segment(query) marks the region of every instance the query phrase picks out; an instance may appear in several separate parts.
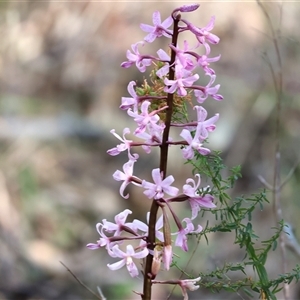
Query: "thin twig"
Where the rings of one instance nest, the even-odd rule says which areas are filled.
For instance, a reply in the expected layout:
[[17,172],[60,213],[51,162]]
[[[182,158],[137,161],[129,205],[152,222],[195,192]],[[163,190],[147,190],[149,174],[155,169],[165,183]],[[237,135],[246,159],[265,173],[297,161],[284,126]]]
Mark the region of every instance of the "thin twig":
[[291,225],[286,223],[286,227],[284,231],[286,234],[286,240],[287,238],[286,246],[300,258],[300,245],[294,233],[294,231]]
[[98,299],[101,300],[105,300],[105,298],[98,295],[94,292],[88,287],[73,273],[64,263],[60,261],[60,262],[66,269],[75,279],[76,281],[86,289]]
[[281,188],[285,185],[292,176],[294,173],[300,162],[300,159],[299,159],[292,169],[290,171],[283,182],[281,184]]
[[[272,40],[276,54],[279,71],[276,76],[273,66],[270,61],[269,57],[265,54],[265,59],[270,69],[276,93],[277,99],[276,103],[277,109],[276,108],[275,139],[276,144],[275,147],[275,157],[274,174],[273,185],[272,189],[273,195],[274,214],[276,219],[276,223],[279,223],[283,218],[281,203],[281,190],[282,186],[280,174],[281,157],[280,152],[280,137],[281,115],[283,77],[282,72],[282,64],[281,57],[279,49],[278,40],[278,36],[274,29],[271,18],[266,9],[264,5],[262,5],[261,0],[256,0],[267,20],[271,33]],[[287,269],[286,254],[286,245],[283,231],[279,236],[279,246],[281,254],[282,262],[282,272],[286,273]],[[283,295],[285,300],[288,300],[290,297],[289,284],[284,282],[283,287]],[[280,11],[280,22],[282,16]]]
[[258,174],[258,178],[261,183],[268,189],[271,191],[272,191],[274,190],[272,185],[267,182],[264,178],[263,176],[259,175]]

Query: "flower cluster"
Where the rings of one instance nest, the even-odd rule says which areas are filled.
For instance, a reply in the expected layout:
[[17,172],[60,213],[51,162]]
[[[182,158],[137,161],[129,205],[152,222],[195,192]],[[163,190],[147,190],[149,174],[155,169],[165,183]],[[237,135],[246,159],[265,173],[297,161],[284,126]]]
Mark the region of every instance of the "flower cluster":
[[[220,85],[214,85],[216,74],[209,64],[219,60],[220,56],[210,57],[210,44],[216,44],[220,41],[217,36],[211,33],[215,20],[213,16],[207,26],[200,28],[182,18],[180,13],[191,12],[197,9],[199,5],[193,4],[182,6],[174,10],[170,16],[162,22],[159,11],[153,13],[153,25],[141,24],[141,29],[147,33],[144,40],[133,44],[127,52],[127,60],[120,65],[125,68],[135,66],[142,73],[153,65],[151,86],[145,81],[143,85],[139,86],[133,81],[129,82],[127,89],[131,97],[122,97],[120,109],[127,111],[128,116],[132,118],[136,125],[136,129],[132,133],[132,140],[127,137],[131,133],[128,128],[124,128],[122,136],[118,135],[114,129],[110,131],[121,143],[106,152],[110,155],[115,156],[126,150],[129,159],[123,166],[123,170],[117,170],[113,175],[114,180],[121,181],[120,194],[124,199],[130,196],[124,191],[128,185],[132,184],[142,189],[145,196],[153,201],[150,211],[147,216],[147,225],[138,219],[128,223],[126,220],[131,211],[127,209],[115,216],[115,223],[104,220],[96,225],[100,238],[96,244],[91,243],[86,246],[90,249],[96,249],[104,247],[112,258],[121,259],[116,262],[107,266],[112,270],[116,270],[126,265],[131,277],[137,277],[139,272],[134,260],[150,257],[151,266],[144,269],[144,276],[157,283],[154,279],[158,273],[162,264],[167,271],[170,267],[173,254],[172,246],[180,247],[184,251],[188,251],[187,235],[201,232],[202,228],[199,224],[196,229],[193,222],[197,217],[201,208],[214,208],[213,197],[209,192],[209,188],[200,188],[200,174],[196,174],[197,183],[192,177],[187,179],[181,190],[173,185],[175,180],[173,175],[167,176],[166,172],[168,148],[173,145],[181,145],[183,158],[190,160],[196,155],[209,155],[211,150],[203,146],[210,133],[215,130],[219,114],[209,118],[204,107],[200,105],[193,105],[197,117],[196,121],[185,120],[175,116],[194,97],[198,104],[202,104],[210,97],[216,100],[224,99],[218,92]],[[153,147],[160,147],[161,153],[161,166],[152,170],[152,183],[134,174],[134,166],[140,156],[132,150],[140,145],[148,155]],[[162,49],[157,50],[157,55],[141,54],[140,49],[147,43],[151,43],[160,38],[171,39],[168,53]],[[180,220],[172,208],[172,202],[188,202],[191,208],[191,216]],[[181,47],[177,45],[179,34],[190,32],[195,38],[195,45],[190,45],[186,39]],[[179,128],[182,140],[176,141],[169,134],[170,127]],[[204,86],[196,83],[200,77],[197,73],[199,69],[203,71],[208,83]],[[190,280],[184,281],[174,281],[181,286],[186,300],[186,289],[189,285]],[[177,228],[176,232],[171,233],[168,213],[172,215]],[[156,220],[157,209],[161,209],[161,216]],[[127,240],[126,250],[119,247]],[[176,236],[173,246],[171,236]],[[201,279],[191,280],[193,284]],[[135,247],[128,242],[136,243]],[[149,232],[152,227],[155,232]]]

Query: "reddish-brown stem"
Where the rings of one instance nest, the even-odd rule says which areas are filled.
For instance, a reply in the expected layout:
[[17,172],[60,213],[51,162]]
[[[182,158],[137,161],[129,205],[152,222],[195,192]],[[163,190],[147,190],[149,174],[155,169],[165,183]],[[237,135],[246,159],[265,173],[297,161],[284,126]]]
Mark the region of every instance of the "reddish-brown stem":
[[[173,94],[169,93],[167,97],[167,104],[168,108],[166,111],[165,130],[164,128],[162,143],[160,147],[160,170],[164,179],[166,176],[167,170],[167,166],[168,150],[169,146],[168,142],[172,116],[173,110]],[[157,200],[153,200],[150,211],[149,222],[149,226],[147,242],[149,246],[147,247],[151,250],[153,250],[155,246],[155,228],[157,216],[159,205]],[[146,259],[146,262],[144,270],[144,282],[143,289],[142,300],[151,300],[152,286],[151,277],[147,276],[151,273],[152,264],[153,260],[153,256],[149,254]],[[180,20],[180,15],[178,15],[174,20],[173,34],[172,39],[172,44],[175,48],[177,44],[178,34],[178,24]],[[170,67],[169,70],[169,80],[174,80],[175,75],[174,68]],[[176,56],[175,51],[171,50],[171,57],[170,66],[174,64]]]

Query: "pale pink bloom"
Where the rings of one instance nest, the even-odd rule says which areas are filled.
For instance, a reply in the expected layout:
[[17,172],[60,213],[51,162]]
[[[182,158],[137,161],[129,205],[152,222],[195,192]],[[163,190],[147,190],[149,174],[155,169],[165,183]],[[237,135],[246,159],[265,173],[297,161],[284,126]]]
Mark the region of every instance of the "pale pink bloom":
[[155,128],[160,129],[162,125],[157,124],[160,119],[157,113],[167,108],[167,106],[165,106],[157,110],[154,110],[149,113],[149,107],[152,103],[149,101],[144,101],[141,106],[141,112],[134,112],[130,109],[129,108],[127,112],[129,116],[133,117],[135,122],[138,124],[138,128],[136,129],[134,133],[138,134],[145,131],[147,125],[150,124]]
[[122,142],[122,143],[113,148],[109,149],[107,152],[109,155],[114,156],[115,156],[126,150],[128,150],[128,156],[130,160],[136,161],[138,157],[137,153],[132,155],[130,152],[130,149],[133,142],[131,141],[133,140],[127,140],[125,136],[126,136],[126,134],[130,133],[130,129],[128,128],[124,128],[123,131],[123,138],[121,138],[116,132],[115,134],[115,129],[112,129],[110,132],[118,139]]
[[110,254],[111,257],[113,254],[111,251],[111,247],[120,242],[111,242],[109,237],[106,236],[103,230],[104,230],[103,225],[102,223],[97,223],[96,228],[100,236],[100,238],[95,245],[95,243],[90,243],[86,245],[88,249],[94,250],[98,249],[102,247],[105,247]]
[[144,72],[146,71],[146,67],[151,65],[153,57],[146,55],[142,55],[139,53],[138,46],[141,45],[143,46],[145,42],[141,41],[136,43],[131,45],[131,47],[133,52],[132,54],[130,50],[127,50],[126,56],[128,60],[128,61],[123,62],[121,65],[121,67],[127,68],[131,67],[135,62],[136,66],[140,72]]
[[130,214],[132,214],[132,211],[128,209],[125,209],[124,211],[120,213],[115,216],[115,223],[108,221],[105,219],[101,222],[103,222],[103,229],[110,233],[114,233],[114,236],[120,236],[125,227],[132,229],[134,231],[135,231],[132,222],[128,223],[126,223],[127,216]]
[[211,87],[215,80],[216,76],[214,75],[206,74],[210,76],[210,80],[208,84],[204,87],[200,89],[194,89],[194,93],[196,98],[197,98],[198,103],[202,103],[210,96],[216,100],[221,101],[223,98],[224,97],[217,93],[220,87],[220,84],[217,85],[213,87]]
[[199,55],[197,60],[197,64],[202,67],[205,72],[209,74],[214,75],[215,73],[215,71],[207,66],[211,65],[210,64],[210,62],[215,62],[219,60],[221,56],[221,55],[215,57],[209,58],[205,55]]
[[113,257],[117,257],[122,258],[121,260],[115,263],[111,264],[107,264],[108,268],[111,270],[117,270],[121,268],[125,265],[126,265],[128,271],[132,278],[133,277],[137,277],[139,272],[134,262],[133,263],[133,258],[140,259],[141,259],[147,256],[149,252],[147,248],[146,248],[136,253],[132,245],[127,245],[126,249],[126,253],[121,250],[120,250],[118,245],[115,245],[112,249],[112,251],[114,255]]
[[179,283],[178,283],[182,291],[184,298],[183,300],[188,300],[188,297],[187,290],[194,291],[198,289],[199,287],[200,286],[195,284],[200,281],[201,277],[197,277],[199,278],[191,279],[179,280]]
[[204,27],[200,29],[200,33],[198,36],[196,33],[196,36],[199,42],[203,44],[207,41],[211,43],[212,44],[218,44],[220,40],[220,38],[214,34],[213,34],[208,31],[211,31],[214,27],[215,20],[215,16],[212,16],[208,24]]
[[197,111],[197,119],[198,123],[197,128],[197,132],[199,136],[199,139],[202,140],[206,139],[208,136],[208,132],[211,132],[215,130],[216,126],[214,123],[219,119],[219,114],[217,114],[214,116],[206,120],[207,116],[207,111],[201,106],[194,106],[194,110],[195,108]]
[[154,183],[151,183],[145,180],[142,181],[142,187],[146,189],[144,193],[149,199],[153,198],[157,200],[158,199],[160,199],[164,197],[164,193],[166,193],[171,196],[176,196],[179,190],[175,187],[170,186],[174,181],[174,177],[171,175],[162,180],[162,177],[159,168],[152,170],[152,176]]
[[[146,125],[149,123],[153,125],[154,123],[154,125],[158,122],[160,118],[159,117],[156,113],[157,112],[153,111],[149,113],[149,107],[151,104],[151,102],[149,101],[144,101],[141,106],[141,112],[133,112],[130,108],[128,111],[128,115],[134,118],[134,121],[138,124],[140,129],[145,129]],[[143,131],[145,130],[140,130]]]
[[199,174],[196,174],[196,177],[198,177],[198,183],[196,184],[194,180],[190,178],[186,180],[186,184],[183,187],[183,193],[189,197],[188,201],[191,207],[192,212],[192,216],[191,218],[192,220],[196,218],[201,208],[201,207],[208,208],[215,208],[216,206],[213,202],[214,198],[213,196],[209,194],[203,195],[203,196],[199,194],[199,189],[201,181],[200,176]]
[[172,31],[167,29],[172,25],[173,21],[172,17],[170,16],[165,20],[162,23],[160,13],[159,11],[155,11],[153,14],[152,18],[153,24],[155,26],[144,24],[140,24],[140,28],[144,31],[149,33],[148,34],[144,39],[146,42],[150,43],[154,41],[157,37],[165,36],[169,38],[170,37],[172,36]]
[[173,46],[171,43],[169,46],[172,50],[176,52],[176,59],[181,65],[184,69],[190,71],[194,69],[196,67],[191,59],[191,55],[185,52],[189,51],[189,46],[187,41],[185,39],[183,50],[179,49],[180,48]]
[[173,93],[176,91],[179,96],[186,96],[187,92],[185,88],[193,85],[193,83],[199,79],[199,75],[197,74],[191,75],[190,71],[184,69],[181,65],[177,64],[175,67],[175,75],[176,79],[172,80],[170,80],[166,78],[165,77],[164,82],[166,86],[163,90],[168,93]]
[[156,74],[159,78],[163,78],[165,76],[169,73],[169,67],[170,69],[169,63],[171,59],[170,57],[164,50],[160,49],[157,52],[158,55],[161,61],[163,61],[168,62],[156,72]]
[[113,177],[116,181],[123,181],[123,182],[120,188],[120,194],[123,198],[128,199],[129,195],[128,193],[125,197],[124,194],[125,188],[132,182],[133,176],[133,169],[135,161],[136,160],[129,160],[128,162],[123,165],[123,171],[125,172],[122,172],[118,170],[114,172]]
[[207,66],[209,66],[211,62],[215,62],[219,60],[221,56],[221,55],[215,57],[209,58],[208,56],[210,51],[209,47],[206,47],[206,52],[204,55],[200,55],[197,53],[192,51],[188,51],[187,53],[196,58],[197,65],[201,67],[207,74],[214,75],[215,73],[216,72],[212,69]]
[[200,277],[193,279],[175,280],[167,280],[163,281],[159,280],[152,280],[152,283],[155,284],[168,284],[179,285],[182,291],[183,297],[184,295],[184,300],[188,300],[188,297],[187,290],[194,291],[198,289],[199,287],[200,286],[195,284],[199,281],[200,281],[201,277]]
[[177,239],[176,237],[175,245],[181,247],[182,250],[187,251],[188,251],[187,238],[187,234],[192,233],[198,233],[202,231],[202,228],[199,224],[197,230],[194,230],[194,226],[190,218],[184,218],[183,221],[184,222],[186,223],[186,228],[182,228],[176,233],[174,234],[177,234]]
[[204,44],[205,46],[206,42],[208,42],[212,44],[218,44],[220,39],[219,37],[218,37],[214,34],[210,33],[210,31],[214,28],[215,18],[216,17],[212,16],[209,22],[205,27],[201,28],[198,27],[187,21],[182,19],[182,23],[183,22],[187,25],[187,29],[191,31],[196,37],[200,44]]
[[197,131],[196,135],[198,136],[200,142],[204,140],[208,137],[208,133],[214,131],[216,127],[215,123],[219,118],[219,114],[217,114],[209,119],[206,120],[207,116],[207,111],[201,106],[194,106],[194,108],[192,108],[197,110],[197,122],[194,122],[180,125],[176,124],[172,126],[185,126],[185,129],[187,129],[190,131],[195,130]]
[[122,103],[120,106],[121,109],[124,110],[128,109],[133,107],[133,111],[137,111],[138,104],[140,100],[140,98],[136,93],[134,87],[137,84],[133,81],[132,81],[128,83],[127,89],[129,93],[132,97],[122,97]]
[[152,126],[152,124],[148,124],[145,131],[136,134],[136,137],[143,139],[145,144],[143,145],[142,146],[142,147],[148,155],[151,151],[152,146],[157,146],[161,144],[162,143],[162,139],[163,131],[165,127],[165,125],[164,123],[160,123],[162,124],[158,127],[159,126]]
[[[133,226],[137,229],[143,232],[143,234],[149,235],[148,234],[149,227],[148,229],[149,219],[150,214],[148,211],[147,216],[147,224],[143,223],[142,221],[135,219],[133,222]],[[160,230],[163,226],[163,215],[161,215],[156,222],[155,228],[155,232],[156,238],[162,242],[164,241],[164,237],[162,232]]]
[[180,135],[182,137],[183,137],[188,144],[185,148],[182,149],[183,157],[186,159],[192,159],[194,156],[194,150],[198,151],[201,155],[208,155],[210,152],[211,151],[207,148],[202,147],[202,144],[199,139],[199,135],[197,135],[197,131],[194,138],[192,136],[190,131],[186,129],[183,129]]
[[170,57],[163,49],[159,49],[157,52],[158,56],[160,60],[166,62],[170,62],[171,58]]

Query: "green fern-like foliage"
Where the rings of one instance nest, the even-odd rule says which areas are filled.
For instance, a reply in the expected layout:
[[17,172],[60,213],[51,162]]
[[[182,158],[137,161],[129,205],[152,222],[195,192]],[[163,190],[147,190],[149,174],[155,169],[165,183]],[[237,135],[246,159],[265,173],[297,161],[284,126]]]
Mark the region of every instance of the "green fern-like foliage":
[[[200,173],[202,177],[207,177],[206,179],[211,181],[211,188],[200,191],[199,192],[212,194],[218,202],[218,208],[213,210],[202,209],[202,215],[209,214],[214,214],[215,220],[213,225],[207,224],[201,233],[197,235],[198,240],[204,238],[208,244],[209,242],[208,234],[230,232],[234,234],[234,243],[237,244],[244,253],[244,259],[238,263],[224,262],[223,266],[207,273],[201,272],[197,275],[202,277],[200,284],[202,288],[206,288],[215,293],[222,291],[237,293],[243,292],[249,297],[257,299],[259,294],[260,299],[269,299],[273,300],[277,299],[276,294],[281,291],[283,283],[290,283],[293,281],[298,281],[300,277],[300,266],[297,265],[291,272],[284,274],[280,274],[276,277],[270,276],[266,267],[266,262],[269,254],[276,249],[281,232],[284,231],[286,225],[282,221],[273,229],[273,234],[269,239],[261,241],[259,237],[253,229],[252,216],[256,210],[263,210],[264,206],[269,204],[265,190],[249,196],[243,196],[232,198],[228,193],[235,183],[241,176],[241,168],[238,166],[231,169],[226,179],[222,173],[226,168],[222,161],[220,153],[216,152],[211,155],[207,156],[196,155],[194,160],[187,162],[193,165],[193,174]],[[174,265],[180,270],[186,274],[175,261]],[[249,266],[251,266],[251,275],[249,275]],[[230,278],[240,278],[234,281]],[[232,276],[233,273],[237,273],[237,276]]]

